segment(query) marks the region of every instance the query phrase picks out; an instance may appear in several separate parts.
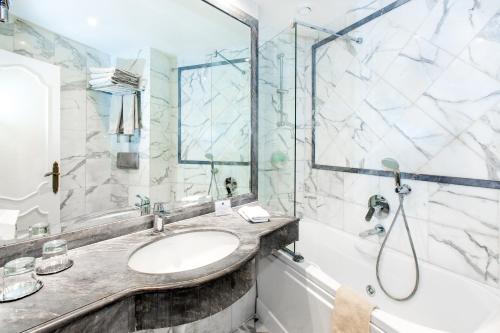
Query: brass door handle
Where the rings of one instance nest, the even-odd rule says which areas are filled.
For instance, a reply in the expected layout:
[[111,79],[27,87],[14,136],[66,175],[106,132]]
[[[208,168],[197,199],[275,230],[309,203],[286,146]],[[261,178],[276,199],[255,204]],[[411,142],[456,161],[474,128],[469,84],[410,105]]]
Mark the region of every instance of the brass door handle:
[[45,174],[44,173],[44,177],[47,177],[52,176],[52,189],[54,194],[58,193],[59,187],[59,178],[60,174],[59,165],[57,162],[54,162],[52,167],[52,171]]

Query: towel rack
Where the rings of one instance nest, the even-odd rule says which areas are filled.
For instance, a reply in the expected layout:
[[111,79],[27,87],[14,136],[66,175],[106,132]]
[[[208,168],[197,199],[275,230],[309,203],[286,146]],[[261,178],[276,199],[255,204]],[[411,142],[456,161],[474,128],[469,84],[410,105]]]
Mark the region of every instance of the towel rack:
[[101,86],[89,86],[88,88],[91,90],[98,91],[110,94],[117,95],[123,95],[134,94],[139,93],[144,91],[144,88],[138,88],[123,84],[116,83],[118,84],[113,84]]

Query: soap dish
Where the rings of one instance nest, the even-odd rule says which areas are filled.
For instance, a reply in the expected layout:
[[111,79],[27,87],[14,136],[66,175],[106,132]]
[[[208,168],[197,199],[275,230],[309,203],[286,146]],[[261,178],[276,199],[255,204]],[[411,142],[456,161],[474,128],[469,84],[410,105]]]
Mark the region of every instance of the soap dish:
[[41,275],[49,275],[58,273],[68,269],[73,266],[73,260],[69,259],[65,264],[58,264],[44,267],[40,266],[36,268],[36,274]]

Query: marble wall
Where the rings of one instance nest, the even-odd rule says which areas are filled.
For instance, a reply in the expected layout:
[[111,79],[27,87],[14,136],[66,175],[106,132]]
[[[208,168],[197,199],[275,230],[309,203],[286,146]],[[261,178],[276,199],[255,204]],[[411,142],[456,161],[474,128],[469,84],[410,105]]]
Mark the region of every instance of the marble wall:
[[400,161],[402,170],[413,173],[493,180],[498,180],[499,156],[495,147],[495,115],[499,112],[500,96],[500,62],[494,57],[499,55],[500,21],[499,5],[497,1],[481,1],[479,5],[469,1],[433,2],[413,0],[355,30],[350,34],[364,37],[364,42],[360,44],[336,40],[317,49],[316,111],[315,144],[316,164],[335,166],[374,169],[382,169],[380,159],[390,156]]
[[[227,63],[223,63],[213,66],[205,66],[198,68],[183,68],[180,75],[181,117],[181,159],[193,161],[207,161],[206,153],[214,155],[214,160],[222,162],[250,162],[250,63],[240,61],[234,64],[244,72],[239,71]],[[217,60],[210,57],[210,64]],[[242,55],[247,56],[246,52]]]
[[89,213],[129,206],[133,201],[134,192],[131,187],[141,183],[141,170],[120,170],[116,168],[116,152],[121,151],[133,151],[146,142],[140,140],[149,135],[145,132],[137,133],[130,142],[123,136],[118,144],[116,136],[108,134],[109,107],[112,96],[87,89],[88,67],[106,67],[112,65],[111,55],[105,53],[67,38],[25,21],[17,19],[13,24],[0,24],[0,48],[59,66],[61,70],[61,186],[60,198],[61,218],[63,226],[76,218]]
[[[415,171],[443,175],[497,180],[498,160],[495,149],[500,139],[496,129],[496,116],[500,110],[500,83],[498,74],[500,70],[500,3],[490,0],[477,1],[467,0],[443,1],[413,0],[350,33],[353,37],[364,37],[364,43],[359,45],[337,40],[318,49],[318,140],[316,150],[316,163],[331,165],[379,168],[380,158],[388,156],[398,158],[403,171]],[[406,210],[418,254],[421,260],[489,285],[499,287],[500,209],[500,191],[493,189],[405,180],[414,190],[406,200]],[[297,74],[296,155],[297,164],[296,207],[298,215],[318,220],[326,225],[354,235],[379,223],[388,227],[392,217],[366,224],[367,201],[371,195],[380,194],[387,198],[394,213],[398,202],[392,178],[312,169],[311,46],[323,37],[300,31],[297,46]],[[402,224],[398,223],[387,246],[402,253],[411,254]],[[274,186],[264,181],[258,191],[278,196]],[[270,103],[267,108],[261,108],[260,117],[270,116],[272,108]],[[269,127],[261,136],[261,141],[274,130]],[[261,96],[267,92],[274,94],[261,83]],[[265,179],[266,171],[261,168],[259,177]],[[289,35],[294,33],[286,30],[281,36]],[[283,194],[293,197],[293,190]],[[265,62],[267,55],[263,54],[260,59]],[[367,242],[381,242],[370,238]]]

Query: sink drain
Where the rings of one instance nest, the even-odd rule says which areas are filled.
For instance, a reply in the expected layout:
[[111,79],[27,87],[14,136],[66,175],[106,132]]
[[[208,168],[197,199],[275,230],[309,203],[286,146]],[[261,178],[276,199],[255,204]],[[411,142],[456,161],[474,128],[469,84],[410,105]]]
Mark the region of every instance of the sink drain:
[[376,292],[375,288],[371,285],[367,285],[366,287],[366,291],[369,296],[372,297],[374,296]]

